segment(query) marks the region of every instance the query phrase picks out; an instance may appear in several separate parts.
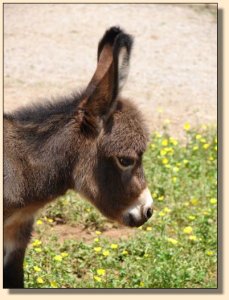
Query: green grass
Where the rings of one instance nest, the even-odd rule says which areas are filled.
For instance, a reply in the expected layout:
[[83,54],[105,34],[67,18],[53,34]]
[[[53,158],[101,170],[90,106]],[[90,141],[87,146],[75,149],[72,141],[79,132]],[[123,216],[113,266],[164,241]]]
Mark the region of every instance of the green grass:
[[[191,129],[186,125],[184,140],[178,141],[168,135],[166,131],[162,134],[154,134],[144,158],[145,173],[154,199],[155,211],[153,217],[141,227],[133,231],[133,235],[128,238],[111,239],[105,238],[103,232],[118,225],[109,222],[87,202],[71,191],[50,205],[39,215],[35,230],[35,235],[27,251],[25,262],[25,286],[45,288],[54,287],[81,288],[217,288],[217,144],[215,128],[202,129],[198,132]],[[54,233],[56,224],[64,224],[62,228],[79,227],[91,233],[91,238],[86,243],[77,236],[68,237],[61,242],[58,235]]]

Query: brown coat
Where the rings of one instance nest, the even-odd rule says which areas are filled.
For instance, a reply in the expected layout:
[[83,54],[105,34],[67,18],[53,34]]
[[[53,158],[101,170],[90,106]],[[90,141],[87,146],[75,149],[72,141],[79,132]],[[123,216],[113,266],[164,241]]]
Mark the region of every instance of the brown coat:
[[127,77],[132,43],[132,38],[117,27],[112,27],[105,33],[98,46],[98,64],[94,75],[85,90],[68,98],[51,103],[29,107],[4,116],[4,288],[11,288],[23,287],[23,262],[25,249],[29,241],[35,212],[56,197],[65,193],[67,189],[74,189],[95,205],[105,216],[130,226],[138,226],[145,222],[151,215],[151,200],[146,192],[146,184],[142,167],[142,156],[145,150],[148,136],[141,114],[135,106],[127,100],[120,98],[119,93]]

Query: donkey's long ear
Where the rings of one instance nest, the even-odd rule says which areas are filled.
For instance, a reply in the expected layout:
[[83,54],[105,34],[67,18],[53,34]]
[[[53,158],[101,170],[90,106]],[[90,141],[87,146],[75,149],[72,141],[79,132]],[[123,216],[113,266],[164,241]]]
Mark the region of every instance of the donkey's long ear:
[[133,40],[131,36],[126,34],[118,27],[113,27],[106,31],[98,46],[98,59],[97,68],[93,76],[86,89],[84,99],[81,103],[81,107],[84,112],[84,127],[87,126],[92,129],[97,126],[99,121],[106,121],[115,109],[117,97],[127,78],[129,65],[129,61]]

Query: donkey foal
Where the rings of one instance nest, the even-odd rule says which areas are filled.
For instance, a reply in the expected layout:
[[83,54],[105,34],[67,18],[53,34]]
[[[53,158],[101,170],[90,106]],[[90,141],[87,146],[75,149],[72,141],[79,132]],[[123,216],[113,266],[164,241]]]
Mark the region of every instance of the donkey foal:
[[64,194],[68,189],[73,189],[90,201],[106,216],[128,226],[140,226],[152,216],[152,199],[146,183],[142,166],[142,156],[146,148],[148,136],[141,114],[135,106],[127,100],[120,98],[119,93],[125,82],[127,77],[132,44],[132,37],[115,26],[106,31],[98,46],[98,61],[96,70],[91,80],[85,90],[70,97],[62,99],[58,102],[24,108],[13,113],[4,115],[4,288],[23,288],[23,262],[25,251],[31,235],[34,215],[37,210],[60,195]]

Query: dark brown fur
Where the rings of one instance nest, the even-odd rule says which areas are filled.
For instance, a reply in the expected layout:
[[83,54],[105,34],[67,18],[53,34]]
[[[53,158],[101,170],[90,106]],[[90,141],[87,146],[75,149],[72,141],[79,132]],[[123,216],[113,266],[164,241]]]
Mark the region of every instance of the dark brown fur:
[[[128,62],[131,49],[132,39],[118,28],[111,28],[105,34],[99,45],[98,54],[98,67],[88,86],[83,92],[53,103],[26,108],[4,116],[4,241],[5,251],[10,253],[4,269],[4,288],[23,287],[23,272],[22,267],[25,249],[29,241],[33,220],[33,215],[38,209],[66,192],[67,189],[74,189],[90,201],[107,217],[122,222],[121,213],[134,202],[146,186],[144,175],[141,163],[142,155],[146,148],[147,134],[141,115],[132,103],[119,97],[119,82],[122,74],[118,64],[119,53],[123,48],[127,54],[124,58],[124,63]],[[130,157],[135,159],[136,163],[133,169],[123,172],[115,162],[115,157]]]

